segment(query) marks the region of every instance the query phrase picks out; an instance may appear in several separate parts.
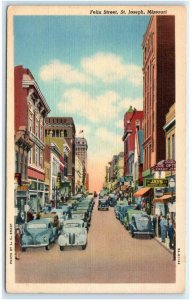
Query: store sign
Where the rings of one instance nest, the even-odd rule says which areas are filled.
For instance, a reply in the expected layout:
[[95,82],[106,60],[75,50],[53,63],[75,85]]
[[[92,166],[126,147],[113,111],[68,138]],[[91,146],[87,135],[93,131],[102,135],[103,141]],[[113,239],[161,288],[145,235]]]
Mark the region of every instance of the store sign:
[[28,186],[26,185],[22,185],[17,187],[17,191],[27,191],[28,190]]
[[157,187],[168,187],[168,179],[160,179],[146,178],[145,181],[145,186],[148,187],[154,188]]
[[175,171],[176,169],[176,161],[174,160],[164,160],[160,162],[153,167],[153,170],[158,171]]

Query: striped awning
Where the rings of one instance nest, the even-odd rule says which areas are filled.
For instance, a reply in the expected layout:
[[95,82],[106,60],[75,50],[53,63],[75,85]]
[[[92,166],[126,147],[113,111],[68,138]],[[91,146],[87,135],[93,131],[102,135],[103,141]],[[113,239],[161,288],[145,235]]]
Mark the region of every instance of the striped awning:
[[172,199],[172,195],[170,194],[166,194],[168,195],[164,195],[158,198],[154,198],[153,200],[153,203],[164,203]]
[[145,187],[143,188],[142,188],[133,194],[133,197],[137,198],[140,197],[145,196],[145,194],[146,194],[152,189],[149,187]]

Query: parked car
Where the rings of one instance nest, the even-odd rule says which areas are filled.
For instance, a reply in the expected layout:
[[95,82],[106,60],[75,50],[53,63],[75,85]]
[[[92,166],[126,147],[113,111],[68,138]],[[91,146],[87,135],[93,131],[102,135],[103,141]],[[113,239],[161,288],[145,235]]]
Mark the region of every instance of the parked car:
[[108,200],[104,198],[100,198],[98,204],[98,210],[109,210]]
[[135,210],[136,206],[137,205],[122,205],[118,208],[120,209],[117,211],[117,217],[122,224],[124,224],[124,219],[128,210]]
[[133,214],[131,220],[130,227],[129,225],[130,231],[130,232],[133,238],[136,235],[147,235],[151,237],[155,237],[153,225],[151,219],[148,215],[144,213],[139,213],[141,214]]
[[94,196],[96,199],[97,195],[97,192],[95,190],[94,192]]
[[91,218],[87,210],[88,209],[77,208],[79,209],[75,209],[71,211],[71,217],[67,219],[80,219],[84,221],[85,225],[85,226],[87,229],[87,231],[89,227],[91,222]]
[[120,217],[119,216],[119,214],[118,213],[121,208],[121,206],[126,206],[127,205],[127,201],[117,201],[117,203],[114,207],[114,210],[116,218]]
[[68,220],[64,222],[63,227],[61,234],[58,239],[58,243],[61,251],[63,251],[66,246],[81,246],[83,250],[86,249],[87,243],[87,231],[83,220],[75,219],[71,219],[73,220]]
[[58,236],[58,232],[56,227],[54,227],[51,218],[42,218],[40,219],[31,221],[26,224],[24,228],[24,232],[22,236],[21,243],[21,247],[24,252],[27,248],[41,247],[45,247],[46,251],[50,249],[50,244],[53,243]]
[[130,209],[127,210],[123,219],[123,223],[124,227],[128,230],[130,230],[130,226],[132,217],[132,215],[136,214],[140,214],[143,213],[139,210],[135,210],[133,206],[130,206]]
[[117,203],[117,196],[114,194],[109,194],[108,200],[109,202],[109,206],[114,207]]

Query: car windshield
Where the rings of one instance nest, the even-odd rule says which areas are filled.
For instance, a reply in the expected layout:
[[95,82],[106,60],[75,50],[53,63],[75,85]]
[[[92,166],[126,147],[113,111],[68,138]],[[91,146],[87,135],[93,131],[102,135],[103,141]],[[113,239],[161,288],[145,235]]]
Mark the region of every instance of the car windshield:
[[76,218],[82,219],[84,216],[84,214],[72,214],[72,218],[75,219],[75,218],[78,219]]
[[28,224],[27,226],[27,229],[46,229],[47,227],[48,226],[44,223],[36,223],[32,224]]
[[70,228],[77,227],[81,227],[81,224],[77,223],[67,223],[69,224],[65,224],[64,227],[65,228]]

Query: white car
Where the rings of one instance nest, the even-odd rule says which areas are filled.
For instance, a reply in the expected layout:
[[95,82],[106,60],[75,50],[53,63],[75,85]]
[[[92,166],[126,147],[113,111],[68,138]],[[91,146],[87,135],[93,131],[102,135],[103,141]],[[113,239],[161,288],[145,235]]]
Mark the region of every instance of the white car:
[[85,224],[83,220],[76,219],[72,219],[70,220],[64,221],[62,230],[61,234],[58,239],[58,243],[61,251],[63,251],[65,246],[81,246],[83,250],[86,249],[87,243],[87,229],[85,228]]

